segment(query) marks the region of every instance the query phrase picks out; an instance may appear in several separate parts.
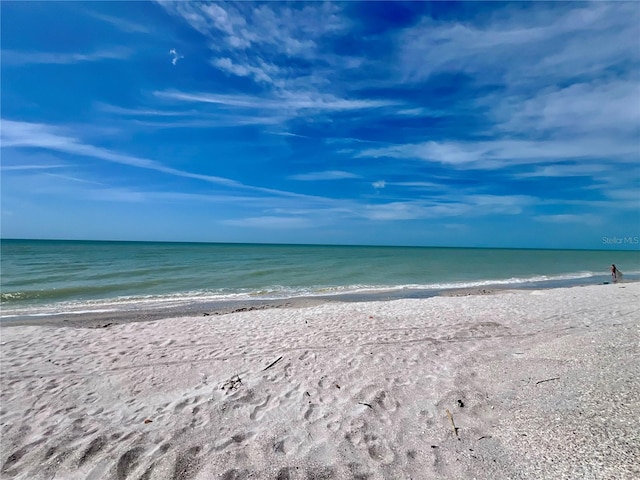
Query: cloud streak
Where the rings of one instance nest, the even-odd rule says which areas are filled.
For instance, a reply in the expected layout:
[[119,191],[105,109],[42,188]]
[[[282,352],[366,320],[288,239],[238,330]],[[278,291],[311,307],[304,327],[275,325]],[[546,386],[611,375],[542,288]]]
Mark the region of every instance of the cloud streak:
[[115,47],[110,49],[97,50],[89,53],[59,52],[28,52],[9,50],[2,50],[2,62],[4,66],[21,66],[33,64],[67,65],[88,62],[96,62],[108,60],[124,60],[130,58],[134,51],[125,47]]
[[218,94],[199,92],[190,93],[178,91],[155,91],[154,96],[168,99],[194,103],[205,103],[231,107],[272,110],[276,111],[280,110],[297,114],[302,111],[308,110],[317,111],[346,111],[377,108],[394,105],[398,102],[393,101],[350,99],[340,98],[330,94],[314,94],[306,92],[285,92],[268,98],[257,96],[238,94]]
[[625,162],[635,162],[637,158],[637,146],[629,144],[620,144],[608,138],[597,139],[591,138],[579,143],[568,141],[499,140],[471,142],[450,141],[446,142],[431,141],[417,144],[408,144],[362,150],[355,157],[381,157],[413,159],[440,163],[457,168],[500,169],[512,166],[542,163],[553,163],[558,161],[585,158],[607,159]]
[[313,172],[302,174],[293,175],[289,176],[290,179],[302,181],[316,181],[335,180],[339,180],[359,178],[360,176],[353,173],[343,171],[335,170],[327,170],[329,171]]
[[310,198],[314,197],[279,190],[246,185],[228,178],[195,173],[167,166],[153,160],[122,154],[103,148],[85,144],[75,138],[59,133],[56,129],[44,124],[21,122],[2,119],[1,139],[3,148],[41,148],[74,155],[90,157],[133,167],[151,170],[175,176],[199,180],[227,187],[289,197]]

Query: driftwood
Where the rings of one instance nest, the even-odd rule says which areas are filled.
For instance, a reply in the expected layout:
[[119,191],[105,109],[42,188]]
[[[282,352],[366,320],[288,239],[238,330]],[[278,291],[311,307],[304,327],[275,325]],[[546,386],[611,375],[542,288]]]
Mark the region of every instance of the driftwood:
[[270,364],[265,368],[264,367],[263,372],[272,367],[277,363],[284,357],[282,356],[280,356],[280,357]]
[[449,410],[447,409],[446,408],[446,413],[449,419],[453,430],[457,439],[460,440],[460,438],[458,434],[458,429],[455,425],[454,421],[453,416]]
[[537,385],[541,383],[557,380],[561,379],[559,378],[561,377],[552,377],[554,378],[544,379],[546,380],[541,380],[537,382],[536,381],[536,386]]

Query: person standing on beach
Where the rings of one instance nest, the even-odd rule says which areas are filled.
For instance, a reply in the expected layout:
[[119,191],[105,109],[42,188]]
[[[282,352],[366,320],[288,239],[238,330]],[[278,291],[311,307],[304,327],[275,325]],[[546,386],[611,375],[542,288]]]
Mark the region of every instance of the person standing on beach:
[[618,278],[618,274],[619,272],[616,267],[615,264],[612,264],[611,267],[611,272],[612,280],[613,282],[617,282]]

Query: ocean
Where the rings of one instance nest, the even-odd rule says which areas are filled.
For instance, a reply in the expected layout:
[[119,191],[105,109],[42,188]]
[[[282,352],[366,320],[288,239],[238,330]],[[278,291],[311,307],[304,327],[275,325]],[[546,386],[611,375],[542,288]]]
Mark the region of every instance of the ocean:
[[605,251],[404,247],[183,243],[17,240],[1,241],[1,315],[2,320],[23,317],[170,307],[215,301],[288,299],[299,297],[326,297],[351,299],[369,295],[378,298],[392,298],[435,295],[446,289],[491,286],[530,288],[593,284],[610,281],[609,267],[614,262],[627,279],[640,280],[640,251]]

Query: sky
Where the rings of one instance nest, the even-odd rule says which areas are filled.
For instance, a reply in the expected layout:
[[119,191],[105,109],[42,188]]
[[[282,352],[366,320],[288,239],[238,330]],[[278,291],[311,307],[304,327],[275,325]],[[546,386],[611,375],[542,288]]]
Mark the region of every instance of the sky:
[[183,2],[1,2],[1,87],[1,235],[10,238],[550,248],[639,248],[640,226],[640,2],[390,2],[199,3]]

